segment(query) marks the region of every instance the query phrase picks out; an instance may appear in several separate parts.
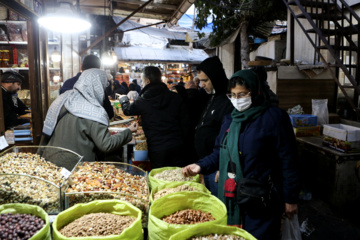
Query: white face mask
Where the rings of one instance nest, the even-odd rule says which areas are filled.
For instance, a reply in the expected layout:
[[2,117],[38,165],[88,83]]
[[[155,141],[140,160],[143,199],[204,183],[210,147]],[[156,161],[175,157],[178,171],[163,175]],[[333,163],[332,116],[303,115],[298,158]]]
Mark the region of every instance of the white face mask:
[[249,108],[250,108],[251,104],[252,104],[251,97],[246,97],[242,98],[237,98],[239,99],[232,98],[230,99],[232,104],[233,104],[234,108],[235,108],[239,111],[242,112]]

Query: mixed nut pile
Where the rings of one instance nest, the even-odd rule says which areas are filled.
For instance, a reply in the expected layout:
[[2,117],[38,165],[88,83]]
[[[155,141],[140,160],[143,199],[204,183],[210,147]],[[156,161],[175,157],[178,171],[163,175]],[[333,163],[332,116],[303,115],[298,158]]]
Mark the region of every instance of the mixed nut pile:
[[199,192],[199,190],[197,188],[186,185],[180,185],[180,186],[173,188],[167,188],[160,190],[154,194],[153,199],[156,200],[163,197],[164,196],[169,194],[172,193],[186,191],[192,191]]
[[187,239],[188,240],[246,240],[245,238],[238,236],[233,235],[217,234],[210,234],[210,235],[194,237]]
[[11,240],[16,239],[29,239],[39,231],[44,226],[44,222],[41,218],[28,214],[21,214],[17,213],[17,214],[8,213],[6,214],[0,214],[0,239],[7,240],[7,239]]
[[135,218],[128,216],[124,216],[115,214],[107,213],[92,213],[83,216],[70,223],[58,231],[62,234],[67,237],[77,237],[98,236],[119,235],[135,221]]
[[[60,203],[59,188],[65,180],[65,177],[61,174],[62,168],[57,166],[41,157],[37,154],[25,153],[8,153],[0,158],[0,204],[11,203],[23,203],[34,204],[42,207],[46,211],[50,213],[57,213],[60,209]],[[34,177],[21,176],[17,175],[10,175],[13,174],[20,174],[29,175]],[[41,180],[42,179],[47,180],[48,182]]]
[[180,167],[179,169],[165,170],[161,172],[156,174],[153,176],[154,178],[166,181],[193,181],[194,177],[185,177],[182,172],[182,170]]
[[170,224],[194,224],[212,221],[216,219],[210,214],[212,213],[206,213],[200,210],[188,209],[185,210],[181,210],[174,213],[168,216],[163,217],[161,220],[166,222]]
[[145,140],[144,142],[140,142],[135,145],[135,150],[142,151],[147,151],[148,149],[147,143]]

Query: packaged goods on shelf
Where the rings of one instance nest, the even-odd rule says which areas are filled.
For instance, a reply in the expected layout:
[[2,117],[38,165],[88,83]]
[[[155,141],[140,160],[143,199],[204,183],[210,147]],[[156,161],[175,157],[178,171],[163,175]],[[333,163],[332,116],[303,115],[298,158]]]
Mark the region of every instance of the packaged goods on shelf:
[[360,152],[360,128],[355,127],[343,124],[323,124],[323,145],[324,145],[339,151],[348,153],[353,152]]
[[290,116],[291,122],[294,128],[295,127],[303,127],[316,126],[317,124],[317,116],[306,114],[296,114],[294,115],[292,114],[288,116]]
[[320,136],[321,132],[320,125],[316,126],[304,127],[293,127],[295,136],[298,137],[318,136]]
[[25,146],[16,146],[4,152],[0,156],[0,204],[11,203],[25,203],[37,205],[41,207],[50,214],[58,214],[63,208],[64,193],[68,183],[68,178],[75,167],[81,160],[81,156],[69,150],[61,148],[55,147]]

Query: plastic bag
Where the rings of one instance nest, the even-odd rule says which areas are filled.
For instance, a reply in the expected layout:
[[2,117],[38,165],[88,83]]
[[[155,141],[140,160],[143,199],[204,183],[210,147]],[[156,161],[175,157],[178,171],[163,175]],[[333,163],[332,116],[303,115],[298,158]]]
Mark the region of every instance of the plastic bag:
[[246,231],[237,227],[226,226],[214,224],[210,226],[212,227],[202,225],[191,227],[175,234],[171,236],[169,240],[185,240],[193,237],[210,235],[211,234],[221,234],[228,235],[239,236],[246,240],[256,240],[256,238]]
[[[85,240],[89,239],[94,240],[108,240],[127,239],[131,239],[138,240],[143,239],[143,235],[141,222],[141,218],[142,214],[140,210],[129,203],[125,201],[115,200],[101,200],[97,201],[93,201],[89,203],[85,204],[78,204],[58,214],[53,223],[53,240],[61,240],[72,239]],[[135,222],[133,223],[119,235],[114,235],[94,237],[84,237],[68,238],[61,234],[59,231],[62,227],[87,214],[94,213],[99,213],[99,212],[130,216],[136,218]]]
[[150,196],[150,202],[152,203],[154,200],[154,194],[163,189],[170,188],[175,188],[182,185],[186,185],[195,188],[201,192],[208,193],[206,194],[211,194],[211,193],[203,184],[192,182],[172,182],[170,183],[159,185],[152,189]]
[[[157,168],[152,170],[149,174],[149,180],[150,188],[152,189],[159,185],[168,184],[166,183],[171,183],[171,181],[166,181],[159,179],[154,178],[153,176],[158,173],[160,173],[166,170],[170,170],[181,169],[180,167],[165,167],[161,168]],[[195,175],[197,176],[194,176],[192,181],[189,182],[199,182],[199,174]],[[181,182],[183,183],[187,182],[185,181]],[[178,182],[180,182],[179,180]]]
[[43,220],[44,220],[45,224],[36,234],[32,236],[29,240],[49,240],[51,239],[51,235],[49,217],[48,215],[41,207],[33,205],[27,204],[13,203],[15,204],[8,204],[0,205],[0,214],[12,213],[29,214],[39,217]]
[[328,105],[328,99],[312,99],[312,115],[314,115],[318,117],[317,121],[318,125],[328,124],[329,122],[329,117],[328,108],[327,103]]
[[298,220],[298,215],[296,214],[290,219],[286,217],[283,225],[282,234],[282,240],[300,240],[302,239],[301,236],[300,228]]
[[[214,224],[227,225],[227,213],[226,206],[215,196],[200,192],[179,192],[177,193],[169,194],[153,202],[150,208],[148,225],[149,239],[154,240],[167,240],[176,233],[194,226],[203,226],[206,228],[211,228]],[[206,212],[210,212],[215,219],[214,221],[194,224],[190,225],[186,224],[170,224],[161,220],[164,216],[168,216],[179,210],[183,210],[186,209],[197,209]]]

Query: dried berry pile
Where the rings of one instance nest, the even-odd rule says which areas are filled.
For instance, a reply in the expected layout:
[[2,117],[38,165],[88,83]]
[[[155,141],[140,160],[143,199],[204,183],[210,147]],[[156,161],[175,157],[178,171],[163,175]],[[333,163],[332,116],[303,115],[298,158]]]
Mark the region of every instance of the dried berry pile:
[[77,237],[98,236],[119,235],[135,221],[135,218],[128,216],[123,216],[115,214],[107,213],[91,213],[93,214],[88,214],[81,217],[70,223],[58,231],[62,234],[67,237]]
[[153,198],[156,200],[162,197],[171,193],[179,192],[184,191],[192,191],[199,192],[199,190],[194,187],[193,187],[186,185],[180,185],[180,186],[173,188],[166,188],[158,191],[158,192],[154,194]]
[[181,210],[174,213],[161,219],[162,220],[170,224],[194,224],[212,221],[216,219],[210,214],[212,213],[206,213],[200,210],[188,209],[185,210]]
[[0,239],[4,240],[23,239],[29,239],[44,226],[44,222],[41,218],[28,214],[16,214],[8,213],[6,214],[0,214]]
[[210,234],[210,235],[194,237],[187,239],[188,240],[246,240],[245,238],[238,236],[233,235],[215,234]]
[[163,172],[158,173],[153,176],[154,178],[166,181],[191,181],[195,178],[193,177],[186,177],[182,174],[182,170],[180,167],[179,169],[167,170],[161,171]]

